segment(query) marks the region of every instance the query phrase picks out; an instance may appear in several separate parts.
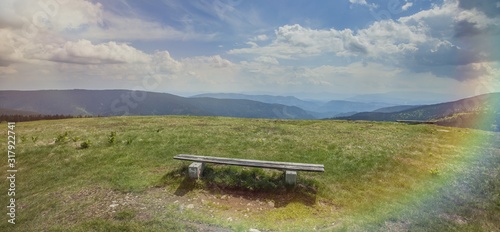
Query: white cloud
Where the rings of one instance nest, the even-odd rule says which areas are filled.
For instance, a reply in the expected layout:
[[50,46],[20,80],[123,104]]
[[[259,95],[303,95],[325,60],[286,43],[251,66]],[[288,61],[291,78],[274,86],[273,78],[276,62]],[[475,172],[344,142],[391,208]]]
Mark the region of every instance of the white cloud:
[[183,64],[179,61],[178,61],[171,57],[170,53],[167,51],[159,51],[154,53],[151,57],[151,66],[154,71],[154,72],[165,73],[177,73],[181,72],[183,68]]
[[377,4],[373,3],[369,4],[366,0],[349,0],[349,2],[353,5],[359,5],[369,7],[370,10],[373,10],[378,8],[379,6]]
[[46,1],[26,0],[20,1],[10,0],[0,1],[0,11],[4,17],[0,17],[0,25],[13,29],[21,29],[32,32],[29,36],[41,31],[46,31],[61,32],[66,30],[79,29],[91,25],[102,24],[103,20],[103,9],[100,3],[93,3],[82,0],[75,0],[70,2],[64,1]]
[[50,48],[51,53],[39,54],[34,55],[37,58],[60,62],[65,62],[81,64],[95,64],[118,63],[146,63],[150,61],[150,57],[146,54],[126,44],[113,42],[114,41],[94,45],[89,40],[80,40],[75,42],[71,41],[66,42],[61,48]]
[[306,28],[298,24],[282,26],[275,31],[276,39],[266,46],[257,46],[254,44],[249,48],[234,49],[227,52],[230,54],[254,54],[285,59],[295,59],[301,57],[308,57],[331,53],[340,56],[356,56],[381,57],[388,54],[392,54],[415,50],[417,43],[427,42],[426,37],[425,30],[414,26],[408,26],[392,21],[382,21],[375,23],[366,29],[360,30],[356,32],[349,29],[340,30],[332,29],[327,30]]
[[293,59],[301,57],[307,57],[316,55],[327,52],[339,52],[353,54],[361,52],[365,52],[363,44],[352,36],[352,31],[348,29],[340,31],[334,29],[328,30],[316,30],[302,27],[301,25],[296,24],[294,25],[287,25],[280,27],[275,31],[276,39],[272,41],[269,45],[260,47],[258,46],[253,46],[250,48],[234,49],[227,52],[230,54],[243,54],[247,53],[252,54],[256,54],[264,56],[287,59]]
[[413,7],[413,3],[411,2],[407,2],[402,6],[402,10],[404,11],[408,10],[412,5]]
[[366,0],[349,0],[350,3],[354,4],[367,5],[367,4]]
[[82,38],[89,40],[161,40],[209,40],[214,38],[215,34],[200,34],[188,29],[184,30],[180,30],[168,25],[163,24],[139,17],[133,9],[123,12],[119,15],[105,9],[102,4],[84,0],[62,1],[46,1],[26,0],[20,1],[10,0],[0,1],[0,27],[6,27],[17,31],[19,34],[31,39],[41,33],[51,33],[70,40],[76,40]]
[[268,64],[277,65],[279,64],[279,62],[276,58],[267,56],[260,56],[254,59],[256,60],[254,61],[259,62],[264,64]]
[[13,37],[16,35],[9,30],[0,28],[0,41],[2,41],[2,43],[0,43],[0,66],[6,66],[12,63],[18,62],[22,60],[22,56],[23,56],[16,47],[16,42]]
[[250,41],[265,41],[269,39],[267,35],[263,34],[259,35],[258,35],[250,39]]
[[26,0],[22,1],[6,0],[0,2],[0,40],[0,66],[6,66],[16,63],[35,63],[41,60],[60,62],[66,62],[86,64],[109,63],[133,63],[140,62],[145,63],[149,59],[148,55],[127,44],[116,42],[118,40],[124,41],[145,40],[164,40],[175,39],[182,40],[195,39],[210,40],[214,35],[202,35],[189,31],[180,31],[169,26],[139,18],[134,12],[124,12],[118,15],[105,9],[102,4],[83,0],[65,1],[48,0],[44,1]]
[[234,64],[230,61],[221,57],[220,55],[216,55],[214,56],[200,56],[187,58],[180,60],[184,63],[187,63],[191,65],[207,65],[213,68],[225,68],[233,65]]

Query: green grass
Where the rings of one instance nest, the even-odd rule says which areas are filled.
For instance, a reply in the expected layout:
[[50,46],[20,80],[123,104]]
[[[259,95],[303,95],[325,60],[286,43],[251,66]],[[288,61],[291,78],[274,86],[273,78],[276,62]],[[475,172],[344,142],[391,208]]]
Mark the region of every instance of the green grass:
[[[243,119],[212,117],[177,117],[122,117],[71,119],[17,123],[15,130],[17,138],[37,138],[31,140],[17,141],[16,151],[17,157],[16,199],[18,213],[15,226],[8,224],[6,214],[0,224],[0,231],[39,231],[43,230],[100,231],[122,230],[127,231],[199,231],[206,227],[225,228],[238,231],[246,231],[250,228],[285,231],[336,230],[340,231],[391,230],[400,228],[415,231],[498,231],[500,210],[500,158],[499,135],[491,132],[423,125],[369,122]],[[174,156],[181,153],[212,156],[306,163],[320,163],[325,165],[325,173],[299,172],[298,186],[284,186],[280,171],[208,165],[203,179],[196,181],[185,178],[187,162],[173,160]],[[258,211],[247,210],[246,206],[232,205],[239,201],[234,198],[252,204],[273,202],[274,206]],[[9,199],[6,193],[0,195],[0,202],[6,205]],[[233,197],[226,205],[222,199],[226,194]],[[7,178],[1,178],[0,185],[8,187]],[[6,156],[0,172],[6,173]],[[0,150],[7,151],[6,143],[1,143]],[[194,204],[195,209],[186,208],[190,204]]]

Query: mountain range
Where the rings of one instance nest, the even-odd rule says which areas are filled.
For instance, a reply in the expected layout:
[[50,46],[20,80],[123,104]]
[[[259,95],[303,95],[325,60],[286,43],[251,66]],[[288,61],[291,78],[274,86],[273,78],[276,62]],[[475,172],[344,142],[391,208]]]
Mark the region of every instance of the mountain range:
[[265,103],[249,100],[202,98],[187,98],[165,93],[124,90],[42,90],[38,91],[0,91],[0,115],[8,111],[25,111],[51,115],[57,114],[72,115],[116,116],[121,115],[185,115],[208,116],[221,116],[251,118],[272,118],[295,119],[313,119],[314,117],[299,107]]
[[306,119],[328,118],[346,120],[390,121],[403,120],[413,120],[432,121],[440,125],[466,127],[495,131],[500,131],[500,93],[491,93],[449,102],[427,105],[396,105],[374,102],[370,103],[336,100],[326,102],[302,100],[294,97],[286,97],[266,95],[222,94],[207,94],[190,97],[182,97],[166,93],[123,90],[78,90],[5,91],[0,91],[0,115],[32,115],[36,114],[51,115],[74,115],[103,116],[138,115],[184,115],[207,116],[221,116],[249,118]]
[[316,118],[328,118],[338,116],[348,116],[360,112],[366,112],[386,107],[395,106],[395,104],[389,104],[381,102],[361,102],[341,100],[322,101],[306,100],[302,100],[292,96],[283,96],[261,95],[252,95],[232,93],[209,93],[207,94],[203,94],[192,96],[192,98],[196,98],[205,97],[221,99],[243,99],[256,101],[273,104],[281,104],[291,106],[295,106],[303,109]]

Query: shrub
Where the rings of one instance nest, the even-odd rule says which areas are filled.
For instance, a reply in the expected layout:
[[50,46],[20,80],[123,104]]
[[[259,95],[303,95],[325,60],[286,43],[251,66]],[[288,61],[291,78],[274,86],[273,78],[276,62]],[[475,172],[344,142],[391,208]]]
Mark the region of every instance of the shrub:
[[84,141],[80,144],[80,148],[83,149],[89,148],[91,145],[91,141],[88,139]]
[[67,131],[63,134],[59,134],[56,139],[55,142],[58,143],[63,143],[67,141],[68,139],[68,133]]
[[283,182],[283,177],[281,173],[275,172],[266,172],[262,169],[254,168],[249,169],[245,168],[228,167],[218,168],[207,167],[204,171],[205,179],[208,185],[214,185],[221,188],[236,189],[243,189],[253,191],[271,191],[282,190],[286,187]]
[[440,173],[441,172],[437,169],[432,169],[428,172],[433,176],[438,176]]
[[31,139],[33,143],[36,143],[38,139],[38,136],[32,136]]
[[108,142],[109,144],[113,144],[115,142],[116,136],[116,132],[113,131],[113,133],[112,131],[108,137]]

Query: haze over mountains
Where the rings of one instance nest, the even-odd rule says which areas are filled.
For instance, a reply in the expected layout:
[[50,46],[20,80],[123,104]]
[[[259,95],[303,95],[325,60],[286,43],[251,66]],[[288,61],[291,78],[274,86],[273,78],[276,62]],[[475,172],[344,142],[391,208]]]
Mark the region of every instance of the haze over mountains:
[[380,102],[360,102],[340,100],[334,100],[326,102],[309,100],[302,100],[291,96],[251,95],[222,93],[218,94],[203,94],[187,98],[165,93],[124,90],[41,90],[39,91],[0,91],[0,114],[38,114],[53,115],[57,114],[72,115],[114,116],[125,115],[184,115],[207,116],[221,116],[251,118],[304,119],[317,119],[328,118],[354,120],[387,121],[406,120],[433,120],[442,125],[468,127],[495,131],[499,131],[500,115],[500,93],[487,94],[450,102],[427,105],[397,105]]
[[308,100],[302,100],[292,96],[283,96],[261,95],[252,95],[232,93],[211,93],[209,94],[202,94],[193,96],[192,98],[196,98],[205,97],[221,99],[242,99],[258,101],[273,104],[280,104],[299,107],[305,110],[310,114],[317,118],[327,118],[339,116],[348,116],[360,112],[365,112],[396,105],[379,102],[361,102],[341,100],[322,101]]

